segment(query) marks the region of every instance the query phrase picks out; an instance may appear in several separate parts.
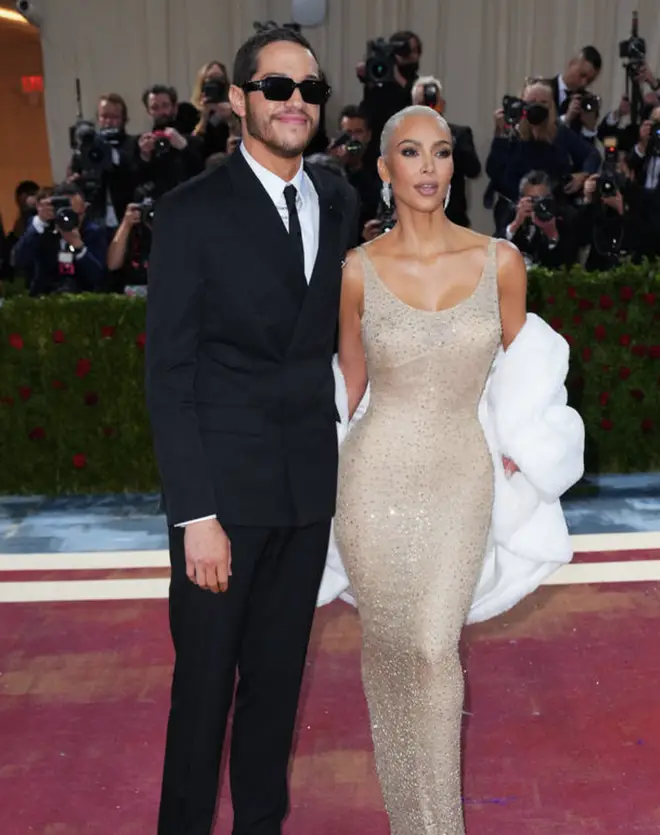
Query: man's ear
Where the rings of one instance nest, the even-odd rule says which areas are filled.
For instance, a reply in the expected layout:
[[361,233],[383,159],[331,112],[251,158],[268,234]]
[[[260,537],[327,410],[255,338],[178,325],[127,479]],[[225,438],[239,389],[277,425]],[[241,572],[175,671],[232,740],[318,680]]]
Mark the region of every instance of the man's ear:
[[231,85],[228,92],[229,101],[233,111],[240,119],[244,118],[246,111],[246,93],[239,87],[235,85]]

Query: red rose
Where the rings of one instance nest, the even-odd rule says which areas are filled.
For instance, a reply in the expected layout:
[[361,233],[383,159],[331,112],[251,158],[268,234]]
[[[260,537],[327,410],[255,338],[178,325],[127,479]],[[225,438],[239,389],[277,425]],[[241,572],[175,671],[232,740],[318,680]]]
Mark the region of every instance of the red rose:
[[620,289],[620,298],[622,301],[629,302],[633,298],[635,294],[633,288],[629,286],[625,286]]
[[648,433],[652,432],[654,428],[654,424],[653,420],[649,418],[642,419],[641,427],[643,432]]
[[551,327],[557,331],[561,330],[563,326],[563,320],[558,317],[553,317],[550,321]]
[[52,335],[52,338],[55,343],[63,343],[65,340],[65,336],[63,330],[55,330]]
[[14,400],[12,397],[8,396],[3,396],[5,397],[0,397],[0,404],[3,405],[11,406],[14,404]]
[[87,406],[92,406],[97,405],[99,401],[99,395],[95,392],[87,392],[84,397],[84,401]]
[[644,301],[650,306],[651,306],[655,305],[657,296],[656,293],[647,293],[643,294]]
[[598,325],[594,330],[594,336],[598,341],[602,341],[606,338],[607,334],[606,329],[603,325]]
[[582,323],[582,318],[583,317],[578,314],[577,314],[573,316],[572,321],[574,325],[581,325]]
[[616,313],[615,317],[617,321],[624,323],[628,321],[628,311],[625,309],[619,309]]
[[600,424],[602,429],[609,431],[613,428],[613,423],[610,419],[606,418],[603,418]]
[[631,389],[630,392],[631,397],[636,400],[640,402],[644,400],[645,396],[644,392],[639,389]]
[[32,394],[32,389],[28,387],[20,387],[19,390],[19,395],[22,400],[26,402],[31,398]]
[[611,309],[614,305],[614,301],[610,296],[606,295],[601,295],[599,301],[599,307],[603,310],[607,310]]
[[588,311],[594,309],[594,304],[590,300],[582,298],[584,299],[580,299],[578,306],[580,310],[584,311]]
[[621,345],[625,347],[629,346],[632,340],[631,341],[631,336],[627,334],[623,334],[620,338],[619,340],[620,344]]
[[638,357],[643,357],[642,358],[646,356],[648,351],[647,347],[643,345],[634,345],[631,350],[634,355]]
[[139,334],[136,338],[136,346],[140,349],[144,349],[146,341],[146,335],[144,332]]
[[84,358],[78,360],[76,367],[76,375],[81,378],[85,377],[90,372],[91,368],[91,363],[89,359]]
[[653,345],[649,347],[649,356],[653,359],[660,359],[660,345]]
[[109,339],[113,337],[115,333],[115,326],[103,326],[101,332],[103,338]]
[[23,349],[24,343],[21,335],[17,333],[11,333],[9,336],[9,342],[12,347],[18,350]]
[[34,441],[37,440],[41,440],[45,438],[46,434],[44,428],[40,426],[37,426],[30,431],[28,435],[29,439]]
[[62,381],[56,379],[52,381],[51,385],[53,389],[58,390],[62,390],[66,389],[66,384]]
[[587,347],[583,347],[582,355],[583,361],[588,362],[591,360],[592,356],[592,352],[591,348]]
[[72,461],[74,467],[78,469],[84,468],[87,462],[86,455],[78,453],[73,456]]
[[604,407],[606,406],[608,402],[610,397],[610,393],[608,392],[602,392],[599,397],[599,401],[601,406]]
[[570,298],[572,299],[576,299],[577,297],[577,292],[575,288],[570,286],[567,289],[567,293]]
[[630,377],[631,373],[631,372],[630,368],[626,367],[621,367],[619,371],[619,376],[621,380],[626,380]]

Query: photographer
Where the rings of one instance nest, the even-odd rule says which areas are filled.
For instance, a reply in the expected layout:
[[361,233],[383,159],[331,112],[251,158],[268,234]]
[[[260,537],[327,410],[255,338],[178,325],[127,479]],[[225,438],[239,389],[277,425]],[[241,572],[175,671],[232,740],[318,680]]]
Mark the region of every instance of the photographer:
[[6,232],[0,253],[0,278],[12,280],[17,276],[14,267],[13,251],[16,244],[24,234],[36,213],[36,196],[39,191],[39,185],[35,182],[30,180],[20,181],[16,188],[14,194],[18,215],[12,228]]
[[108,241],[112,238],[135,188],[136,172],[137,138],[126,133],[128,118],[126,102],[118,93],[107,93],[98,99],[95,129],[91,123],[80,122],[72,130],[72,144],[74,152],[68,168],[68,180],[79,184],[90,204],[87,214],[107,229]]
[[356,190],[360,200],[359,229],[362,230],[367,222],[376,217],[381,195],[381,182],[376,172],[364,166],[364,157],[372,135],[367,118],[360,108],[353,105],[348,105],[342,109],[340,116],[340,134],[330,145],[328,152],[343,168],[350,183]]
[[226,153],[229,134],[229,123],[232,113],[228,98],[228,73],[225,65],[218,61],[213,61],[202,66],[198,72],[191,98],[191,104],[196,110],[197,120],[192,133],[202,141],[201,151],[204,161],[213,155],[219,153]]
[[644,250],[649,257],[657,257],[660,253],[660,244],[658,232],[660,228],[660,105],[651,112],[650,117],[641,125],[639,139],[627,161],[633,174],[635,181],[641,190],[642,212],[645,221]]
[[382,38],[368,43],[366,59],[357,65],[357,77],[364,86],[364,96],[359,108],[366,116],[371,127],[372,137],[365,156],[365,165],[374,169],[379,155],[380,135],[385,124],[390,117],[412,103],[411,92],[418,75],[419,63],[422,53],[422,42],[418,35],[410,31],[402,31],[394,33],[386,43]]
[[579,120],[581,108],[581,97],[596,80],[602,70],[602,57],[599,51],[593,46],[586,46],[580,52],[569,61],[564,72],[557,75],[549,80],[555,106],[557,112],[569,125],[575,120]]
[[82,190],[76,183],[66,183],[53,190],[41,190],[37,196],[37,213],[14,248],[14,260],[17,269],[24,271],[31,277],[29,291],[32,296],[61,292],[76,293],[96,290],[101,287],[105,273],[106,237],[104,228],[86,218],[87,208]]
[[502,197],[494,208],[497,234],[503,229],[502,222],[509,212],[509,201],[517,201],[520,180],[531,171],[543,171],[552,182],[559,184],[556,196],[567,204],[570,198],[579,194],[587,177],[600,168],[599,153],[581,137],[573,132],[557,119],[551,87],[544,80],[533,79],[525,86],[521,99],[505,97],[502,108],[495,112],[495,133],[486,165],[486,170],[493,187]]
[[133,288],[146,286],[149,255],[151,246],[154,205],[150,198],[146,197],[139,203],[133,202],[128,205],[123,219],[108,249],[107,260],[107,267],[114,277],[113,288],[116,292],[127,292]]
[[182,182],[202,172],[204,168],[201,139],[194,136],[185,136],[175,128],[177,113],[177,95],[174,88],[157,84],[147,89],[143,95],[142,100],[153,124],[152,130],[139,137],[138,144],[139,148],[138,181],[139,186],[148,182],[155,184],[155,196],[160,196]]
[[520,196],[512,219],[505,229],[506,239],[514,243],[523,254],[528,266],[538,266],[555,269],[570,265],[576,262],[579,242],[576,236],[571,234],[553,195],[552,183],[549,177],[542,171],[531,171],[520,181]]
[[[453,141],[453,150],[454,172],[451,182],[450,198],[445,214],[452,222],[465,227],[471,226],[467,211],[466,178],[475,179],[481,175],[481,164],[476,152],[471,128],[449,123]],[[412,98],[413,104],[429,106],[443,115],[446,109],[446,103],[442,95],[442,86],[439,80],[431,76],[417,78],[412,90]]]

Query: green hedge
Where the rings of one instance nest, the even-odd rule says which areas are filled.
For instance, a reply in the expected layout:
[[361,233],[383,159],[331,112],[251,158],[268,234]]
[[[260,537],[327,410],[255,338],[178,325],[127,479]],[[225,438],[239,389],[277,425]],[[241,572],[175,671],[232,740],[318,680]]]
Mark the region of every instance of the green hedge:
[[[143,396],[144,300],[104,295],[32,299],[21,295],[6,299],[0,311],[0,494],[147,491],[159,489]],[[597,275],[575,270],[567,274],[534,271],[530,274],[529,305],[568,338],[573,350],[569,383],[570,399],[583,416],[587,427],[587,469],[591,472],[631,472],[660,470],[660,278],[651,268],[626,266],[613,273]]]

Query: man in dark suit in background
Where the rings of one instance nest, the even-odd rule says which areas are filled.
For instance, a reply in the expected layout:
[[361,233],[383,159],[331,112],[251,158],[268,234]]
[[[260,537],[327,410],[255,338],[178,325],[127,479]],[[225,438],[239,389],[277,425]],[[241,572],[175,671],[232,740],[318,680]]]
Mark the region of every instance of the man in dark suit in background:
[[354,190],[340,176],[302,165],[302,153],[317,129],[320,107],[330,94],[308,42],[296,33],[288,29],[258,32],[237,53],[230,96],[232,108],[242,121],[242,143],[226,164],[169,192],[157,206],[149,271],[146,373],[147,396],[169,527],[171,568],[170,621],[176,656],[159,821],[158,835],[209,835],[213,825],[223,741],[238,669],[230,764],[235,835],[279,835],[288,807],[287,771],[306,652],[335,508],[338,458],[332,360],[338,316],[342,259],[356,227],[357,202]]
[[[475,179],[481,175],[481,164],[475,149],[472,128],[448,123],[452,134],[454,145],[453,149],[454,173],[452,177],[450,197],[446,212],[447,217],[453,222],[464,227],[470,227],[471,223],[467,213],[468,207],[466,188],[466,178]],[[427,76],[418,78],[412,89],[412,104],[429,106],[444,115],[446,104],[442,94],[442,83],[435,77]]]
[[600,52],[593,46],[586,46],[568,62],[565,71],[549,79],[548,83],[552,89],[554,102],[558,115],[564,117],[569,124],[578,118],[581,110],[580,103],[581,96],[597,80],[602,68],[602,58]]

